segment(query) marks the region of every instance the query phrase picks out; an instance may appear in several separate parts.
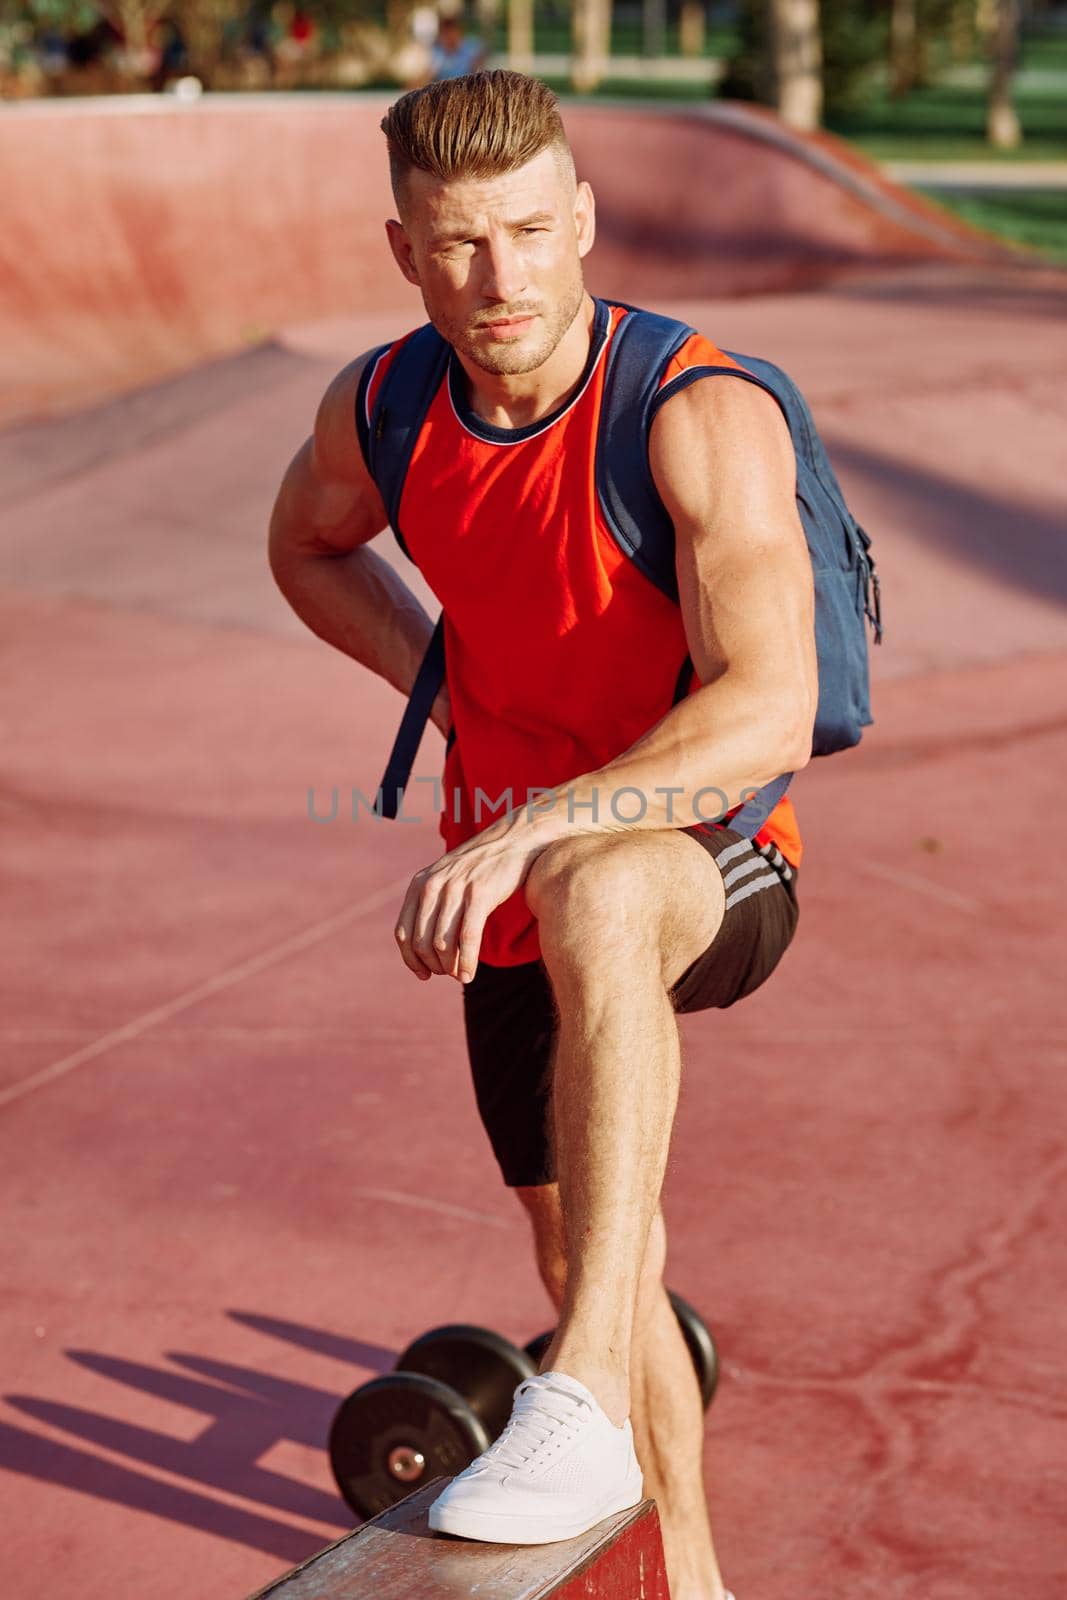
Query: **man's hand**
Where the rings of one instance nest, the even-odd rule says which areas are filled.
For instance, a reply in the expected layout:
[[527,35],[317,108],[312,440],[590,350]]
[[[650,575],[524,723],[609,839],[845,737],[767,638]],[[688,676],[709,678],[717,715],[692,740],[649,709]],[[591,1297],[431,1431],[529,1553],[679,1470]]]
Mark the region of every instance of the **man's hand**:
[[533,862],[549,842],[543,837],[535,841],[530,827],[515,826],[513,817],[505,817],[419,872],[415,876],[406,894],[394,934],[405,965],[423,981],[434,975],[448,975],[469,983],[477,966],[485,924],[490,914],[524,883]]

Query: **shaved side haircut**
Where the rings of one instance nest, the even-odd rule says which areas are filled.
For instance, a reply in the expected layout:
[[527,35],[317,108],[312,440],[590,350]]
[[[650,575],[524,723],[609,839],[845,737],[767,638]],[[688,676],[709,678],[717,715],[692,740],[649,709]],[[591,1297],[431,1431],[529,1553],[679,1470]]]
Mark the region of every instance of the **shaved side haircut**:
[[574,166],[554,93],[540,80],[511,70],[499,69],[436,82],[405,94],[394,103],[380,125],[387,139],[392,189],[399,210],[402,206],[404,182],[410,171],[417,168],[443,181],[490,178],[519,169],[545,149],[556,149],[573,182]]

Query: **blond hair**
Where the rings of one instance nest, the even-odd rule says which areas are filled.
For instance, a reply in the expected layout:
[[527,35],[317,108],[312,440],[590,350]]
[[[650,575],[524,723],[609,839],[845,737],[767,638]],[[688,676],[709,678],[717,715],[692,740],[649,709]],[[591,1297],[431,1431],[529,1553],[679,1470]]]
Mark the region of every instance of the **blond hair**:
[[387,140],[393,192],[399,207],[404,180],[413,168],[444,180],[494,177],[521,167],[545,149],[556,147],[571,160],[555,94],[540,80],[515,71],[498,69],[432,83],[408,93],[395,102],[380,124]]

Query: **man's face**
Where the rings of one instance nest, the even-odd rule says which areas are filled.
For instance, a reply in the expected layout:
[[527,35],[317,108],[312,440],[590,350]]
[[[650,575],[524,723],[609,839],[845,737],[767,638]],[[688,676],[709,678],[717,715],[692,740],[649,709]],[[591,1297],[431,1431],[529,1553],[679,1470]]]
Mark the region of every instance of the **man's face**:
[[488,373],[516,376],[537,369],[550,357],[578,313],[584,293],[581,260],[592,245],[594,232],[593,198],[587,184],[576,184],[565,152],[547,148],[516,171],[496,177],[445,182],[417,169],[407,175],[403,197],[403,221],[387,223],[391,247],[404,275],[420,289],[429,320],[457,351]]

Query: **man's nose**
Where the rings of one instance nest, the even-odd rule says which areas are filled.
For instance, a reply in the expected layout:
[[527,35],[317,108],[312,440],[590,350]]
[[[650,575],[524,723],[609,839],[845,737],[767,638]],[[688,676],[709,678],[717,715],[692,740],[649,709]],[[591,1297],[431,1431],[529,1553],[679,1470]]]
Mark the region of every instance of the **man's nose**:
[[487,244],[484,260],[484,272],[482,286],[483,295],[490,300],[503,303],[518,299],[527,287],[525,269],[520,253],[510,240],[494,240]]

